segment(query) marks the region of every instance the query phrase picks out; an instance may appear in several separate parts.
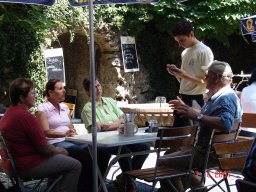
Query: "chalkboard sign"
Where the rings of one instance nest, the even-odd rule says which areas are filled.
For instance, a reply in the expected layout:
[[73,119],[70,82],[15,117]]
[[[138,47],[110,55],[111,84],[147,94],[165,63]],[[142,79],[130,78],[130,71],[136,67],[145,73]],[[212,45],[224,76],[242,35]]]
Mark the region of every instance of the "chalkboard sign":
[[121,43],[122,55],[124,67],[124,71],[127,72],[134,72],[139,71],[139,65],[137,57],[137,53],[136,48],[135,39],[134,37],[126,36],[121,36]]
[[57,48],[59,49],[51,49],[45,50],[45,62],[47,78],[47,82],[50,79],[60,79],[63,83],[65,86],[65,69],[64,65],[63,52],[62,48]]

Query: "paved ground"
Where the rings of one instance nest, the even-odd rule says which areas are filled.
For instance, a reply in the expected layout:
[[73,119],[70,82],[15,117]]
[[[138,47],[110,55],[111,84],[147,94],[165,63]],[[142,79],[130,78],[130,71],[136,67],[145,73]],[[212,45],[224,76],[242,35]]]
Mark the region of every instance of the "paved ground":
[[[111,169],[107,177],[107,179],[111,180],[115,180],[115,177],[122,172],[118,168],[118,164],[115,164]],[[154,154],[150,154],[143,166],[143,168],[154,167],[156,155]],[[140,190],[138,191],[143,192],[148,192],[150,189],[151,188],[147,185],[150,185],[150,182],[149,184],[142,181],[138,181],[146,184],[139,184],[138,186]],[[5,174],[1,173],[0,174],[0,181],[6,186],[10,186],[11,184],[10,180],[7,178]],[[230,175],[228,178],[229,182],[232,184],[234,184],[236,179],[243,177],[240,175]],[[109,182],[108,186],[109,192],[117,192],[116,187],[113,182]],[[215,174],[214,172],[212,173],[208,173],[210,174],[218,180],[220,179],[221,175],[218,173]],[[207,177],[206,180],[206,185],[209,186],[213,184],[213,183],[209,177]],[[210,191],[214,192],[220,192],[222,191],[218,188],[215,188]],[[235,186],[231,186],[231,191],[233,192],[237,192],[236,188]],[[226,190],[225,185],[223,182],[221,186]],[[159,188],[160,187],[158,183],[156,187],[157,188]],[[2,192],[1,188],[0,191],[1,192]],[[114,171],[118,170],[117,171],[117,172]]]
[[[156,155],[152,153],[149,156],[145,162],[143,166],[143,168],[154,167],[155,165]],[[117,169],[119,167],[118,164],[115,164],[113,168],[111,168],[110,172],[107,177],[107,178],[111,180],[115,179],[116,176],[121,173],[120,169],[115,173],[114,173]],[[230,184],[235,184],[235,180],[239,178],[243,178],[241,175],[237,174],[231,174],[228,178]],[[221,173],[217,172],[210,172],[207,174],[211,174],[218,182],[222,177]],[[209,176],[207,176],[206,179],[206,186],[210,186],[214,184],[215,183],[211,180]],[[220,188],[216,187],[210,191],[215,192],[222,192],[222,190]],[[237,192],[237,190],[235,186],[231,186],[231,191],[233,192]],[[225,183],[223,182],[221,185],[225,191],[227,191],[225,187]],[[157,188],[159,188],[160,187],[159,182],[156,187]],[[144,181],[139,181],[142,182]],[[149,184],[150,186],[150,183]]]

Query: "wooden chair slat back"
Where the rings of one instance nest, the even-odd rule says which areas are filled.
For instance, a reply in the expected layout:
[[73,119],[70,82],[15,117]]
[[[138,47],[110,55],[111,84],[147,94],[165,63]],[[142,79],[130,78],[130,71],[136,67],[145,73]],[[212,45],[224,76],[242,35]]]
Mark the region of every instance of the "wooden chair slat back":
[[223,133],[216,133],[216,131],[213,137],[212,143],[220,143],[224,142],[233,141],[236,139],[237,133],[238,132]]
[[[159,127],[158,137],[159,136],[161,136],[163,130],[163,136],[168,137],[183,136],[183,135],[194,134],[198,131],[197,130],[198,125],[194,125],[194,126],[176,127]],[[163,128],[165,129],[162,129]]]
[[184,147],[188,147],[193,146],[193,145],[195,138],[193,137],[189,137],[187,138],[183,138],[172,140],[163,141],[161,147],[166,148],[178,149],[182,146]]
[[245,127],[256,128],[256,113],[243,113],[242,118],[242,120],[241,127]]
[[213,136],[212,143],[219,143],[233,141],[236,139],[239,128],[241,123],[239,122],[235,122],[232,127],[232,129],[230,133],[226,133],[215,131]]
[[157,141],[156,140],[155,147],[158,148],[160,144],[160,142],[161,142],[161,147],[166,148],[171,147],[172,149],[181,147],[182,146],[191,146],[194,144],[197,133],[198,127],[198,125],[192,125],[194,126],[178,127],[159,127],[158,136],[159,137],[160,137],[160,140]]
[[219,159],[220,167],[221,165],[222,170],[238,169],[242,169],[244,167],[247,157],[248,156],[238,156],[238,157],[222,158]]
[[254,140],[245,140],[243,141],[237,141],[233,143],[218,143],[214,144],[215,153],[218,155],[232,154],[242,152],[249,152],[251,148],[253,141]]
[[253,141],[254,140],[243,140],[241,141],[236,141],[229,143],[216,143],[213,145],[214,149],[215,152],[218,158],[219,163],[220,167],[222,170],[237,169],[241,169],[243,168],[252,145]]

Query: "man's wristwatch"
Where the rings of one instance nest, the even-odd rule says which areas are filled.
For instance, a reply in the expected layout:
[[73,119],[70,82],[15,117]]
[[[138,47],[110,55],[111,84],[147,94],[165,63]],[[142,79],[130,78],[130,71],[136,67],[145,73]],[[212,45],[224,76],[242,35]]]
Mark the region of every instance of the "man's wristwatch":
[[205,116],[203,114],[199,114],[197,117],[197,121],[200,122],[203,120],[201,119]]

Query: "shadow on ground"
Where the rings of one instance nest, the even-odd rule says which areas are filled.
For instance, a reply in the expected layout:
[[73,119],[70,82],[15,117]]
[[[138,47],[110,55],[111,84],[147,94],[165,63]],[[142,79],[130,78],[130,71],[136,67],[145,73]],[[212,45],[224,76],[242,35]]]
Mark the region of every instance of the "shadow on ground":
[[[137,191],[140,192],[149,192],[151,190],[151,186],[147,184],[137,181],[134,183],[136,183]],[[107,187],[109,192],[118,192],[118,190],[116,186],[115,182],[108,180],[107,183]],[[154,192],[157,192],[158,190],[159,189],[155,189]]]

